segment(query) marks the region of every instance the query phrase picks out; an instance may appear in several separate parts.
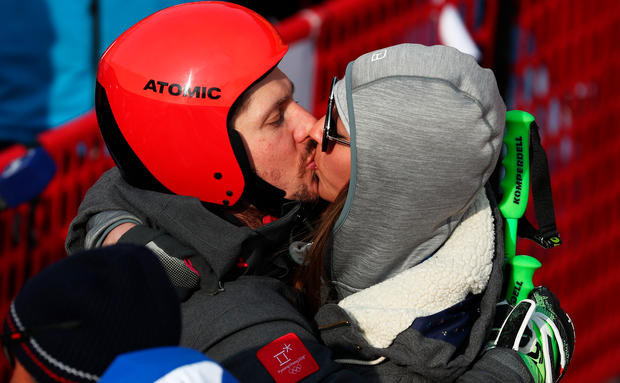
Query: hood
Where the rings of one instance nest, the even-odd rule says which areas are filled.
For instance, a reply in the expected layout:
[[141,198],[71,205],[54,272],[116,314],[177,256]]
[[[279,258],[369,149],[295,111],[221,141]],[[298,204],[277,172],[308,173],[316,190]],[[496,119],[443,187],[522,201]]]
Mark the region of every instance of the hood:
[[480,68],[473,57],[446,46],[429,47],[413,44],[402,44],[363,55],[348,65],[345,78],[336,84],[335,94],[338,111],[351,136],[351,179],[345,206],[334,228],[332,253],[327,259],[328,276],[336,288],[340,299],[387,279],[422,262],[436,252],[453,232],[493,171],[500,153],[506,113],[492,70]]

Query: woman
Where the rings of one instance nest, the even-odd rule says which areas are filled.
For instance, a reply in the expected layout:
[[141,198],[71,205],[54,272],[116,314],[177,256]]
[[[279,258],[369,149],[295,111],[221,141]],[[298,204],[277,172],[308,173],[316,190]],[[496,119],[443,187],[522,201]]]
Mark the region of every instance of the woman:
[[473,58],[448,47],[403,44],[363,55],[349,65],[344,79],[333,83],[326,117],[314,126],[311,135],[319,144],[315,160],[320,195],[333,203],[327,212],[297,285],[306,294],[309,308],[318,311],[315,317],[323,341],[335,352],[338,362],[360,366],[362,373],[389,379],[422,377],[444,381],[454,379],[463,373],[478,355],[491,324],[495,303],[501,289],[502,239],[495,236],[501,221],[491,195],[484,189],[499,156],[504,125],[505,108],[491,71],[478,66]]

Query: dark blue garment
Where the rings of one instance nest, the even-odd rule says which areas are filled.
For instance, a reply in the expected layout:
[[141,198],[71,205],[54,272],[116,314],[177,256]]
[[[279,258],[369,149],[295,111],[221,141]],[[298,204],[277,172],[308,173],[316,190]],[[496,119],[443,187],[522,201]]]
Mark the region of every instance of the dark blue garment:
[[480,295],[469,295],[464,301],[460,302],[453,306],[435,314],[425,317],[416,318],[410,327],[418,331],[428,338],[444,341],[453,345],[457,348],[460,348],[468,338],[473,324],[479,315],[478,309],[480,301]]

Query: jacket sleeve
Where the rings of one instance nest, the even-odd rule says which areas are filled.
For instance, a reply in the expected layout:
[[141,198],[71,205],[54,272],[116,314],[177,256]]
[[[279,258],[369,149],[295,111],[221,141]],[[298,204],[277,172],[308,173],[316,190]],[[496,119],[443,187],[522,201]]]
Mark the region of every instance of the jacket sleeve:
[[[284,364],[278,364],[276,369],[270,371],[258,355],[259,351],[284,336],[299,338],[301,344],[299,352],[308,360],[313,360],[319,368],[305,377],[304,382],[364,381],[360,376],[333,361],[331,351],[318,341],[310,323],[289,302],[285,297],[286,287],[280,282],[269,277],[246,276],[224,284],[224,291],[214,295],[205,294],[202,290],[192,295],[190,299],[182,304],[183,328],[181,345],[199,350],[220,363],[241,381],[280,381],[274,377]],[[268,352],[268,357],[275,363],[277,350]],[[286,356],[277,360],[286,363]],[[302,369],[301,375],[311,371]]]
[[[105,232],[109,227],[103,222],[98,222],[97,219],[91,221],[91,218],[102,212],[113,212],[119,215],[115,218],[127,220],[143,223],[143,219],[137,216],[136,212],[124,205],[119,197],[115,187],[120,182],[120,174],[117,168],[112,168],[102,175],[98,181],[89,189],[80,205],[76,216],[72,221],[66,238],[65,247],[69,255],[92,247],[96,247],[96,242],[101,242],[106,234]],[[98,216],[108,221],[114,217],[110,215]]]
[[534,383],[533,378],[518,353],[512,350],[504,348],[493,348],[485,353],[472,365],[470,369],[457,379],[457,383],[476,383],[480,382],[499,383]]

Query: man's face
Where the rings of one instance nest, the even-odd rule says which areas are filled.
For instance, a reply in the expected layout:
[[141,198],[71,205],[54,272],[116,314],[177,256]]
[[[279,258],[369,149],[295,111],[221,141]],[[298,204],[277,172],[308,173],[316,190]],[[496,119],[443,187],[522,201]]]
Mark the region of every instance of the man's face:
[[306,201],[318,199],[318,187],[314,176],[314,155],[317,143],[307,135],[317,120],[293,100],[293,83],[277,68],[250,89],[248,97],[233,121],[233,125],[243,138],[250,163],[257,175],[270,184],[286,192],[285,198]]

